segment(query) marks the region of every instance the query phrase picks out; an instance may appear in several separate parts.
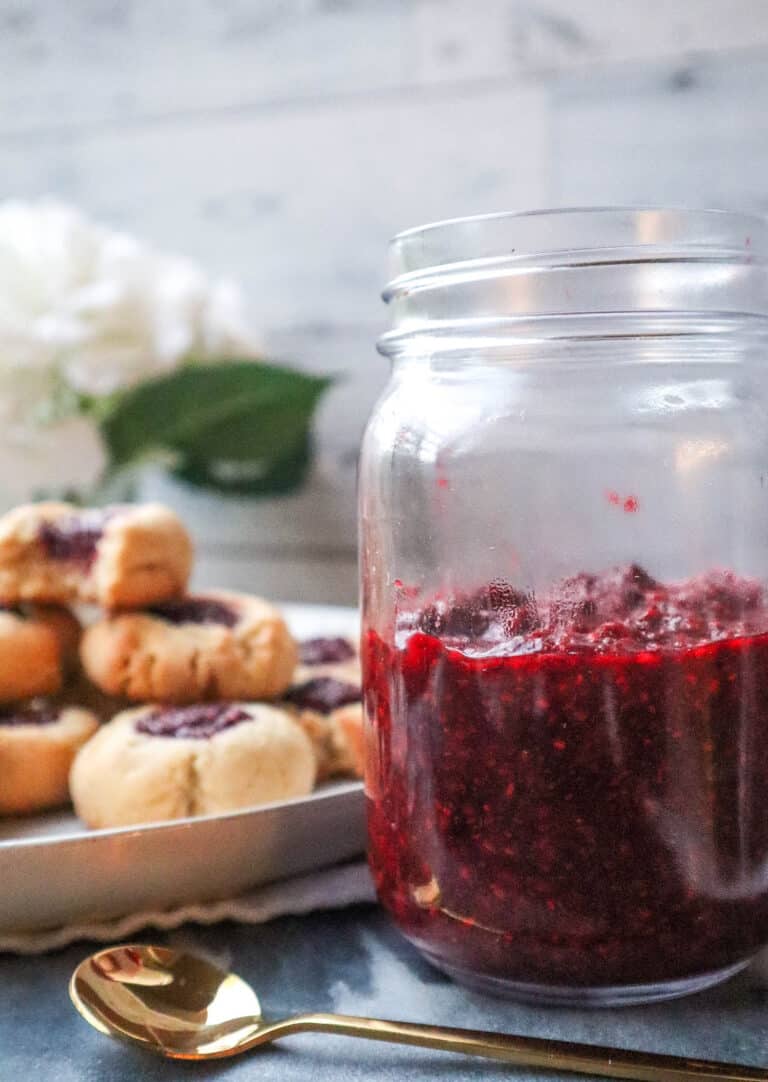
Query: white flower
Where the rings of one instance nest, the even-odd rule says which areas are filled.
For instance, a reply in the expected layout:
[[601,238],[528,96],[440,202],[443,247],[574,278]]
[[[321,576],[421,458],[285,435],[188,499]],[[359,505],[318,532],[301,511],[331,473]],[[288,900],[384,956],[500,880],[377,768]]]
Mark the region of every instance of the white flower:
[[53,201],[30,203],[11,201],[0,204],[0,373],[32,369],[46,371],[53,389],[57,375],[74,390],[97,395],[107,393],[172,369],[189,357],[204,359],[219,357],[228,351],[251,357],[258,353],[253,335],[246,326],[241,295],[231,282],[211,282],[193,262],[159,252],[129,236],[93,223],[74,209]]
[[[98,439],[95,429],[86,434],[90,422],[78,421],[76,441],[72,425],[40,427],[63,388],[92,395],[107,394],[173,369],[187,359],[216,360],[228,354],[255,358],[260,352],[253,332],[247,326],[241,292],[231,281],[211,281],[192,261],[159,252],[132,237],[97,224],[73,208],[49,199],[30,203],[15,201],[0,203],[0,423],[4,448],[0,446],[0,489],[9,487],[1,480],[14,471],[13,488],[18,489],[15,464],[30,463],[26,473],[40,482],[49,476],[47,487],[67,483],[64,464],[73,458],[67,451],[77,444],[78,475],[93,473]],[[51,460],[49,475],[45,474],[46,452]],[[83,455],[93,468],[86,470]]]

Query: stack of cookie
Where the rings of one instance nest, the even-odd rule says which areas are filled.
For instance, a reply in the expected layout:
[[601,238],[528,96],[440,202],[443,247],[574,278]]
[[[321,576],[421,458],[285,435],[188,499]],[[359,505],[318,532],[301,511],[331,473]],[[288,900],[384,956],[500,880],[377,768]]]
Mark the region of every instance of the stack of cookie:
[[[0,813],[26,813],[64,803],[70,794],[78,814],[91,827],[107,827],[229,811],[309,793],[317,780],[361,773],[360,673],[356,649],[344,639],[315,639],[297,647],[278,609],[260,598],[226,591],[186,594],[193,552],[186,529],[174,513],[159,505],[122,505],[88,512],[65,504],[45,503],[18,508],[0,519],[0,704]],[[85,604],[103,610],[83,631],[68,606]]]

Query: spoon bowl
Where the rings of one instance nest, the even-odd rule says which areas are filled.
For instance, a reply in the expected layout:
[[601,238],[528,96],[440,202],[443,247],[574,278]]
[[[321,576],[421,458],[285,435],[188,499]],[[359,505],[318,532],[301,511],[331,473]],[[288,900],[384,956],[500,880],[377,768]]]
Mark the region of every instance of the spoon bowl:
[[105,949],[83,960],[70,980],[70,996],[78,1012],[101,1033],[131,1041],[171,1058],[203,1060],[230,1056],[289,1034],[314,1031],[464,1053],[529,1067],[651,1082],[768,1082],[768,1069],[498,1033],[321,1013],[307,1014],[265,1022],[257,995],[244,980],[193,954],[157,946],[128,944]]
[[173,1058],[204,1058],[231,1055],[239,1051],[245,1042],[250,1047],[262,1027],[260,1003],[254,990],[237,975],[225,972],[209,961],[188,953],[157,946],[126,945],[104,950],[84,960],[75,970],[70,983],[70,996],[79,1013],[100,1032],[137,1042]]

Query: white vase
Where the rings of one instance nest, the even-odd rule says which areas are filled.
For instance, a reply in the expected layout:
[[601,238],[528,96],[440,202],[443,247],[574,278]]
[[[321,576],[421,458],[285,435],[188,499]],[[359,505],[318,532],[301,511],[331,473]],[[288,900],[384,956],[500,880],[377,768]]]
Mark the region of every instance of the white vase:
[[263,498],[232,497],[189,485],[158,469],[147,469],[141,477],[137,498],[162,502],[177,511],[189,528],[196,546],[196,566],[193,583],[196,588],[222,587],[247,591],[278,600],[354,604],[357,596],[356,519],[353,470],[346,474],[321,458],[315,462],[301,491],[287,495]]
[[24,437],[11,435],[0,438],[0,511],[4,511],[17,504],[51,496],[58,498],[59,494],[68,491],[78,492],[87,491],[95,484],[104,467],[105,457],[101,440],[93,423],[84,418],[73,417],[49,426],[45,426],[25,432]]

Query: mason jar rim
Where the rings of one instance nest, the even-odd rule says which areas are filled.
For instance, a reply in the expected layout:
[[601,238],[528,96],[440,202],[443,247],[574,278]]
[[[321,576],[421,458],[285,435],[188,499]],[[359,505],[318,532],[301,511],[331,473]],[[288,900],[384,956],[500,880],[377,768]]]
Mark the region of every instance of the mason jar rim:
[[728,208],[700,207],[689,205],[639,203],[635,204],[579,204],[560,207],[544,207],[521,210],[503,210],[439,219],[401,230],[392,237],[393,242],[410,235],[447,226],[471,222],[480,222],[506,218],[515,219],[569,216],[581,214],[600,215],[651,213],[669,213],[684,216],[699,215],[722,219],[726,218],[748,220],[753,222],[768,223],[768,216],[752,211],[742,211]]
[[[629,205],[575,206],[494,212],[442,219],[408,228],[396,233],[389,242],[390,258],[395,275],[428,265],[418,261],[435,249],[418,243],[425,240],[434,241],[441,237],[456,244],[465,236],[477,245],[486,227],[497,227],[508,221],[513,229],[525,225],[555,225],[580,218],[588,219],[590,228],[609,220],[613,228],[628,223],[636,233],[643,234],[626,246],[655,247],[675,237],[679,243],[697,245],[703,242],[702,227],[705,223],[724,228],[710,235],[713,245],[724,244],[729,238],[737,247],[744,247],[744,241],[749,240],[746,250],[768,256],[768,215],[724,209],[645,204]],[[572,246],[559,242],[555,247],[527,247],[518,253],[532,256],[549,251],[570,251]],[[699,227],[698,238],[685,239],[685,232],[695,225]],[[602,244],[594,244],[597,249],[609,246]],[[469,258],[478,258],[477,249]],[[509,254],[507,250],[501,250],[498,255]],[[412,259],[414,266],[403,265]]]
[[391,280],[384,293],[391,315],[391,329],[380,341],[381,352],[392,354],[425,333],[448,348],[457,326],[465,336],[482,327],[513,339],[521,323],[545,337],[563,336],[563,320],[581,316],[600,317],[607,335],[670,333],[664,323],[693,325],[700,316],[703,332],[740,319],[768,328],[768,218],[755,214],[722,210],[664,207],[610,207],[606,206],[496,213],[444,220],[406,230],[396,235],[390,245]]

